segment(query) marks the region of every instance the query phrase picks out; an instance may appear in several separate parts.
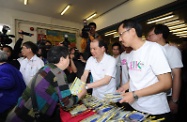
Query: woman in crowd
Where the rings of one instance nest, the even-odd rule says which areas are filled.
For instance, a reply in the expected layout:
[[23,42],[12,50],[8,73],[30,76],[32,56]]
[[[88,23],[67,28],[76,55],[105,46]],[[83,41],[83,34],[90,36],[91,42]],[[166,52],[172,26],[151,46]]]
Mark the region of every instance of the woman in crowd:
[[4,45],[2,48],[3,51],[7,53],[8,57],[7,63],[8,63],[12,65],[18,69],[19,71],[20,67],[20,64],[18,60],[14,58],[16,57],[14,56],[12,47],[8,46],[9,45]]
[[13,66],[8,63],[6,63],[8,59],[8,56],[6,52],[0,50],[0,122],[4,122],[6,117],[8,113],[17,103],[18,98],[20,97],[24,90],[26,86],[25,85],[21,72]]
[[71,107],[78,102],[78,101],[86,92],[84,91],[80,93],[76,96],[71,94],[69,87],[66,80],[67,79],[65,74],[64,71],[69,65],[69,53],[67,47],[55,46],[49,50],[47,55],[47,59],[49,63],[42,67],[34,77],[28,85],[26,89],[20,98],[18,103],[17,105],[9,115],[7,119],[7,122],[31,122],[35,121],[35,117],[36,117],[33,111],[33,99],[31,99],[33,89],[31,89],[31,85],[35,84],[34,87],[34,92],[35,94],[39,113],[43,116],[39,118],[39,122],[47,122],[45,121],[52,122],[59,122],[60,120],[59,108],[59,104],[64,108],[69,108]]

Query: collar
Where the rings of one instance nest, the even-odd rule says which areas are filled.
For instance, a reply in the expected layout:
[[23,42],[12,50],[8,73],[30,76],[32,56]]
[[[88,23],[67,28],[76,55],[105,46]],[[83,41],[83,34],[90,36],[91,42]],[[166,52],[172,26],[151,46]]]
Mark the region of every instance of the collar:
[[96,63],[103,63],[105,58],[105,57],[108,55],[104,52],[103,56],[100,62],[98,62],[96,58],[94,58]]
[[26,58],[23,60],[32,61],[36,61],[37,56],[35,55],[30,59]]

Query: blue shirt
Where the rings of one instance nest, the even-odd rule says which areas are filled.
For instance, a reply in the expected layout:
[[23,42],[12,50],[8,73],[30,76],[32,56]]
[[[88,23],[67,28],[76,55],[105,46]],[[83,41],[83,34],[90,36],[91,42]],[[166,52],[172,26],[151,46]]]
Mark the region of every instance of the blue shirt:
[[26,86],[23,79],[21,72],[13,66],[7,63],[5,63],[0,65],[0,113],[2,113],[7,110],[16,105],[17,102],[19,97],[20,97],[22,93],[26,87]]

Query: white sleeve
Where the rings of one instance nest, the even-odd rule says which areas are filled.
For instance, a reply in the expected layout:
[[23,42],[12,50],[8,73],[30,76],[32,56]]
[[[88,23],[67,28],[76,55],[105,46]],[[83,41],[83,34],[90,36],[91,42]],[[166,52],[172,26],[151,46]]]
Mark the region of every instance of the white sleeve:
[[151,57],[150,56],[151,64],[150,62],[151,66],[151,67],[153,71],[155,74],[156,75],[158,75],[166,73],[171,72],[171,70],[168,63],[167,59],[161,47],[162,46],[156,45],[155,44],[153,48],[152,46],[152,52],[153,50]]
[[93,57],[90,57],[87,61],[86,63],[85,70],[89,70],[90,71],[91,70],[92,60],[93,62]]
[[168,56],[168,61],[171,68],[171,69],[176,68],[182,68],[183,66],[181,58],[182,60],[181,55],[181,53],[179,49],[175,47],[172,47],[172,48],[171,52],[167,52],[171,54],[169,55]]
[[106,75],[110,76],[115,77],[116,73],[116,61],[113,57],[108,61],[107,65],[106,70],[105,76]]

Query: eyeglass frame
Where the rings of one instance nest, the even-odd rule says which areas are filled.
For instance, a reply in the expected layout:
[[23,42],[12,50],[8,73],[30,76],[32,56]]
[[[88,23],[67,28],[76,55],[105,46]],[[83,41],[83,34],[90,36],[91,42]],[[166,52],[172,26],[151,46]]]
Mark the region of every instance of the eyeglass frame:
[[125,33],[127,32],[131,29],[133,28],[130,28],[124,31],[119,34],[120,37]]

